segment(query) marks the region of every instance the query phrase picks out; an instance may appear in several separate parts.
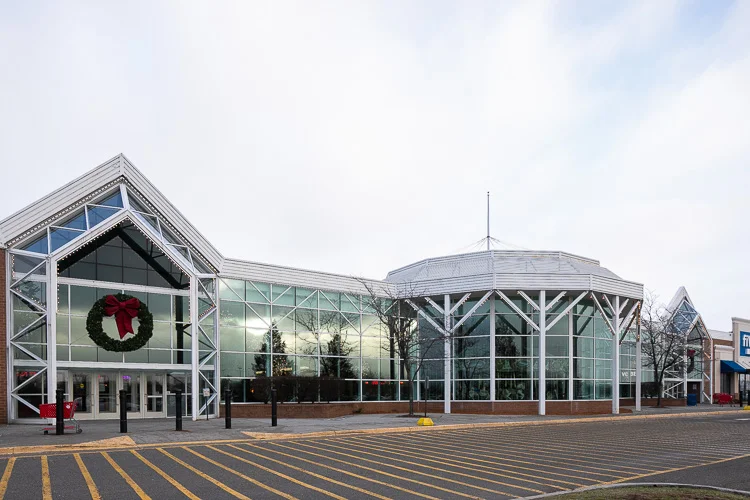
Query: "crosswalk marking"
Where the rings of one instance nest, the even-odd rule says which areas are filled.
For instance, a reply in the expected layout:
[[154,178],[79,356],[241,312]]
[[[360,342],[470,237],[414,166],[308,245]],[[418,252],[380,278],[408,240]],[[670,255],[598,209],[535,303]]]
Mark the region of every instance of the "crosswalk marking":
[[200,500],[200,498],[195,495],[169,475],[150,461],[134,450],[131,450],[131,453],[171,484],[186,496],[192,500]]
[[5,468],[2,478],[0,481],[0,500],[4,498],[10,478],[16,459],[16,457],[11,457],[8,461]]
[[101,452],[101,454],[110,464],[121,476],[134,491],[138,495],[141,500],[152,500],[140,487],[111,457],[107,452]]
[[74,457],[83,476],[89,490],[92,500],[100,500],[101,497],[97,488],[92,478],[79,453],[75,453]]
[[215,485],[224,491],[241,500],[251,500],[250,498],[221,482],[171,454],[162,448],[157,448],[157,450],[174,461],[179,464]]

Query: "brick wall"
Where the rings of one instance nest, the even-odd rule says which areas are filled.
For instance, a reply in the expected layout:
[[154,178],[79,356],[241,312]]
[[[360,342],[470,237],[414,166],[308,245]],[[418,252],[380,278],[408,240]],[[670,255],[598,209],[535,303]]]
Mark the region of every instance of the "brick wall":
[[7,325],[6,310],[7,312],[6,301],[6,253],[5,249],[0,249],[0,424],[7,424],[8,419],[7,396],[8,385],[7,374],[7,360],[8,358],[6,346],[7,333],[6,331]]
[[[349,403],[286,403],[278,405],[278,418],[331,418],[353,414],[404,413],[408,412],[408,402],[353,402]],[[474,402],[452,402],[451,412],[459,414],[537,415],[539,404],[535,401],[518,401],[496,402],[478,401]],[[587,415],[611,413],[612,403],[608,400],[601,401],[548,401],[546,406],[548,415]],[[243,418],[270,418],[271,404],[245,403],[233,403],[232,408],[232,417]],[[443,413],[443,402],[430,402],[427,406],[428,413]],[[415,413],[424,412],[423,402],[415,402]],[[220,405],[220,415],[224,417],[224,405]]]

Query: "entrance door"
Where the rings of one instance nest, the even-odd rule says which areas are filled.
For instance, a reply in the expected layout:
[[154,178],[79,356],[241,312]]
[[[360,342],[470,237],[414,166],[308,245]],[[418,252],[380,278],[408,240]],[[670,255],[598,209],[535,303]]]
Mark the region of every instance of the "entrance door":
[[94,387],[92,381],[93,378],[91,373],[76,373],[74,372],[71,377],[72,391],[73,400],[76,404],[76,414],[92,415],[94,407],[94,395],[93,397]]
[[141,372],[121,372],[122,389],[125,391],[126,397],[126,406],[128,414],[131,417],[137,418],[142,416],[142,412],[141,383],[140,385],[141,376]]
[[117,415],[117,393],[118,387],[117,372],[102,372],[97,375],[98,402],[97,415],[101,418],[115,418]]
[[164,381],[165,375],[161,374],[145,374],[146,394],[146,417],[160,417],[164,416]]

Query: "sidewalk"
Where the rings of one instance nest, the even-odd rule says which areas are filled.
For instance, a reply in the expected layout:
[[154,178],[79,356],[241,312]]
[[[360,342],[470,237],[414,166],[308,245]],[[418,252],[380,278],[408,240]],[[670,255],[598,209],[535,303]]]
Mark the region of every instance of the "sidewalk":
[[[277,427],[270,427],[270,419],[250,419],[236,418],[232,420],[232,430],[225,429],[225,419],[217,419],[193,421],[183,417],[183,432],[176,432],[174,419],[134,419],[128,421],[128,434],[119,434],[119,420],[79,421],[84,433],[56,436],[53,431],[48,435],[43,435],[41,419],[39,424],[15,424],[0,427],[0,454],[4,454],[2,448],[34,446],[78,445],[101,440],[127,437],[123,444],[142,444],[234,440],[248,439],[266,434],[305,434],[325,432],[355,432],[370,429],[395,429],[416,427],[416,418],[410,418],[397,414],[377,414],[373,415],[355,415],[326,419],[280,419]],[[675,407],[659,409],[644,407],[641,412],[617,415],[567,416],[526,416],[447,414],[430,414],[436,427],[455,426],[518,424],[525,422],[540,424],[572,420],[577,421],[640,418],[647,416],[689,415],[710,412],[723,412],[740,411],[739,407],[701,405],[694,407]]]

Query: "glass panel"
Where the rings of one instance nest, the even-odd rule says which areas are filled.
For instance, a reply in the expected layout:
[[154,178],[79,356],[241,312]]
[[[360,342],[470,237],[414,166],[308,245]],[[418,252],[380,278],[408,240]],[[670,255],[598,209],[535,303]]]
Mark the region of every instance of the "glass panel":
[[98,374],[98,394],[99,404],[98,409],[99,413],[115,413],[117,409],[117,382],[114,374],[104,373]]
[[69,229],[59,228],[50,228],[50,245],[51,251],[54,251],[76,238],[82,234],[82,232]]
[[[30,256],[12,254],[11,259],[13,271],[19,278],[33,270],[31,269],[37,268],[33,274],[38,275],[46,275],[46,266],[42,265],[38,269],[37,266],[45,261],[41,258],[29,257]],[[46,232],[44,238],[46,242]]]
[[109,218],[118,212],[118,209],[108,208],[103,207],[87,206],[90,227],[94,227],[105,220]]
[[87,229],[85,212],[81,211],[60,223],[57,223],[54,225],[69,228],[76,229],[85,231]]
[[[496,400],[531,400],[531,380],[498,380],[496,383]],[[436,399],[440,398],[439,394]]]
[[122,375],[123,388],[126,392],[126,407],[128,412],[141,412],[141,406],[140,381],[140,375],[133,373],[127,373]]
[[163,383],[164,379],[164,375],[158,375],[146,374],[146,381],[147,412],[163,412],[164,390]]
[[102,205],[114,207],[123,207],[122,199],[120,191],[119,192],[119,188],[115,193],[108,197],[103,200],[96,203],[98,205]]
[[47,232],[45,231],[43,235],[27,244],[21,247],[21,249],[33,252],[44,254],[48,254],[48,245]]
[[246,301],[251,302],[266,303],[270,302],[270,285],[266,283],[252,282],[247,282],[246,287]]

